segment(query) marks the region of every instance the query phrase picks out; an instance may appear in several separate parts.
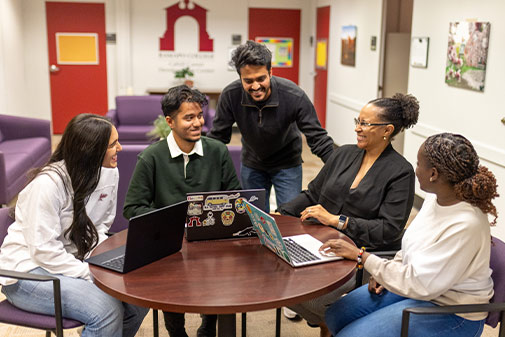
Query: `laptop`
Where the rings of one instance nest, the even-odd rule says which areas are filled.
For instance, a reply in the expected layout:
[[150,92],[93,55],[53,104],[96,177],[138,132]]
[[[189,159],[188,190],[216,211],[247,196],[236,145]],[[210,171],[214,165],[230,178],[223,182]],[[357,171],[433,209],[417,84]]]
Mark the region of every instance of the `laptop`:
[[250,218],[257,233],[261,243],[272,251],[291,266],[298,267],[344,259],[342,257],[336,256],[325,256],[320,253],[319,249],[323,243],[309,234],[303,234],[286,237],[282,237],[274,218],[265,212],[250,203],[245,202],[246,207],[246,211]]
[[122,273],[126,273],[177,252],[181,249],[183,240],[187,206],[187,202],[183,201],[172,205],[130,218],[129,223],[126,244],[117,248],[94,256],[86,259],[88,263],[116,271]]
[[255,237],[256,235],[248,215],[246,213],[244,201],[247,201],[260,208],[264,208],[265,202],[265,189],[247,189],[245,190],[217,191],[187,193],[187,198],[188,204],[186,225],[186,240],[191,241],[201,240],[232,239]]

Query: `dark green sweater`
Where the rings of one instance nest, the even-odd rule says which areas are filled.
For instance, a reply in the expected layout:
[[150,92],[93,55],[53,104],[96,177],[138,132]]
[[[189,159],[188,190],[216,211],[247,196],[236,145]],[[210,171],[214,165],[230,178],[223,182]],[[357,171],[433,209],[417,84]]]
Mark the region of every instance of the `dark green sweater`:
[[123,215],[128,219],[134,216],[178,202],[186,199],[186,193],[191,192],[230,190],[240,189],[241,187],[230,156],[226,146],[218,140],[202,137],[203,157],[196,154],[191,155],[186,168],[186,179],[184,175],[184,160],[182,155],[172,159],[166,140],[162,140],[149,146],[139,155],[126,197],[124,206]]

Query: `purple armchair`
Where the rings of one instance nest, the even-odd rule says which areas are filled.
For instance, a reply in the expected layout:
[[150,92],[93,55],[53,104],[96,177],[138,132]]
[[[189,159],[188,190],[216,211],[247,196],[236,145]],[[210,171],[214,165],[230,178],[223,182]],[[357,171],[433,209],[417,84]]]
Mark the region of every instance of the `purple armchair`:
[[[81,322],[69,319],[62,318],[60,286],[59,279],[51,276],[39,275],[2,270],[0,270],[0,276],[10,277],[18,279],[26,279],[44,282],[53,282],[55,306],[55,316],[44,315],[25,311],[18,308],[12,305],[6,300],[0,302],[0,322],[20,326],[43,330],[46,330],[46,337],[50,336],[52,331],[59,337],[63,337],[63,329],[70,329],[83,325]],[[7,234],[7,229],[13,221],[8,215],[9,209],[3,207],[0,211],[0,246]]]
[[[213,120],[215,116],[216,111],[207,104],[207,105],[204,106],[202,110],[204,119],[204,124],[202,128],[202,132],[203,134],[207,134],[211,129],[213,124]],[[208,96],[207,99],[209,100]]]
[[116,96],[116,109],[112,109],[108,111],[106,116],[110,118],[116,127],[119,134],[119,139],[122,144],[150,144],[152,141],[146,134],[153,129],[153,122],[159,115],[163,115],[161,107],[162,95],[149,95],[145,96]]
[[116,233],[125,229],[128,228],[128,219],[124,218],[123,213],[124,202],[131,178],[136,165],[138,155],[146,148],[148,144],[126,144],[118,154],[118,159],[119,181],[117,201],[117,207],[116,216],[110,229],[110,233]]
[[0,115],[0,204],[6,204],[14,198],[21,190],[27,181],[27,172],[32,168],[41,166],[46,163],[51,154],[51,139],[50,122],[46,120],[22,117],[4,115]]

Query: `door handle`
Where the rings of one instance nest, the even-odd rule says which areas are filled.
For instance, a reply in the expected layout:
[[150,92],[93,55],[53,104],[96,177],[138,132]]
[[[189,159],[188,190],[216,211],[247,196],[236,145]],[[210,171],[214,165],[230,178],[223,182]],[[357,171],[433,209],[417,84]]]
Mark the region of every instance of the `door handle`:
[[51,65],[49,70],[50,70],[51,73],[54,73],[59,72],[60,68],[53,64],[54,65]]

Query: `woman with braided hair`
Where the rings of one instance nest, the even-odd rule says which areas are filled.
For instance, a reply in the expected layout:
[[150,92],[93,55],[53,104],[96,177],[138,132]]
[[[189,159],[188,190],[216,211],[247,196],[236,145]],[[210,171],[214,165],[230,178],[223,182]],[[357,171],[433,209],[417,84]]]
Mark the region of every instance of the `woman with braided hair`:
[[[357,135],[357,144],[344,145],[337,148],[314,180],[309,183],[307,190],[303,191],[292,201],[282,205],[278,209],[281,214],[300,217],[302,221],[315,220],[324,225],[331,226],[341,231],[351,238],[358,246],[365,246],[381,250],[399,249],[402,233],[413,205],[415,185],[415,175],[411,164],[401,155],[392,148],[391,141],[398,133],[416,124],[418,119],[419,105],[415,97],[398,93],[390,98],[380,98],[371,101],[363,107],[355,121],[355,131]],[[324,314],[326,307],[354,288],[356,279],[352,278],[343,286],[328,294],[309,301],[289,307],[300,314],[312,326],[321,326],[321,336],[330,336],[324,324]]]
[[[479,165],[479,158],[471,143],[461,135],[443,133],[429,137],[418,151],[416,173],[421,189],[427,193],[422,208],[403,236],[402,247],[393,260],[385,260],[357,248],[341,240],[330,240],[321,247],[348,259],[359,261],[372,276],[369,285],[357,289],[333,304],[326,312],[326,323],[334,337],[360,336],[399,336],[401,330],[402,310],[408,307],[488,303],[493,294],[493,284],[489,266],[491,241],[488,214],[494,217],[492,224],[496,223],[497,211],[491,200],[498,196],[495,176],[486,168]],[[415,315],[410,319],[409,336],[438,336],[451,337],[480,336],[487,313],[445,315]]]

